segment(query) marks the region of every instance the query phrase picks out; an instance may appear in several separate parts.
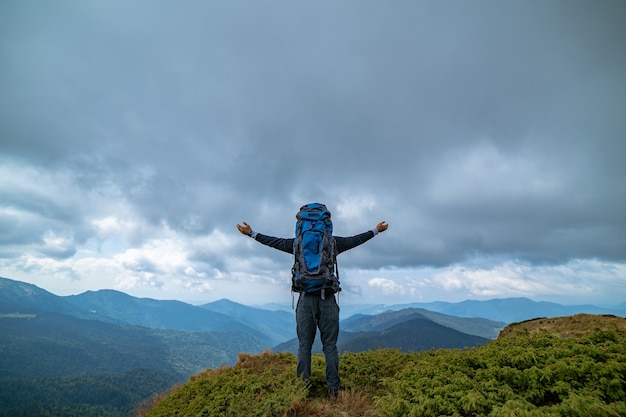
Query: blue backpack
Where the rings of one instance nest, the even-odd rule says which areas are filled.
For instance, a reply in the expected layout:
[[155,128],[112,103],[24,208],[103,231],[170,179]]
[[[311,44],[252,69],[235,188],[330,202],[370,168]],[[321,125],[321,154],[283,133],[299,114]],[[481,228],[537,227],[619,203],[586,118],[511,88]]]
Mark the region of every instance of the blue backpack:
[[323,300],[327,292],[336,293],[340,291],[336,258],[337,254],[336,242],[332,235],[333,229],[331,214],[324,204],[312,203],[301,207],[297,215],[294,244],[294,264],[292,270],[292,291],[310,293],[319,292]]

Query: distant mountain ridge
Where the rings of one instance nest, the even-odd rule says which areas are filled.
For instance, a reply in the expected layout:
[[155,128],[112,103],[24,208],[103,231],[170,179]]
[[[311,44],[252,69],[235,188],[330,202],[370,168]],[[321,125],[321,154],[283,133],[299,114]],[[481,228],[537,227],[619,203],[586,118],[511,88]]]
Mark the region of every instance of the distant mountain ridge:
[[63,314],[72,315],[76,317],[89,317],[89,313],[75,306],[66,300],[49,292],[31,284],[0,277],[0,313],[10,313],[14,312],[29,313],[44,311],[51,311]]
[[608,308],[591,305],[564,305],[542,301],[537,302],[523,297],[516,298],[508,298],[484,300],[467,300],[455,303],[449,302],[410,303],[390,305],[377,304],[369,305],[350,305],[342,306],[342,313],[349,317],[357,314],[376,315],[389,311],[397,311],[409,308],[423,309],[433,313],[439,313],[450,316],[468,318],[482,318],[498,322],[513,323],[540,317],[559,317],[580,314],[609,314],[626,317],[626,302],[613,308]]
[[511,323],[532,319],[538,317],[562,317],[581,313],[594,314],[610,314],[622,316],[626,315],[626,309],[611,309],[590,305],[575,305],[567,306],[555,303],[542,301],[537,302],[523,297],[516,298],[494,299],[482,301],[468,300],[456,303],[441,302],[425,303],[413,303],[394,306],[394,310],[409,307],[424,308],[424,309],[458,317],[481,317],[496,321]]
[[341,351],[357,352],[387,348],[396,348],[401,351],[406,352],[444,348],[454,349],[484,345],[488,339],[482,337],[470,335],[438,324],[426,318],[414,318],[394,325],[379,332],[367,332],[357,335],[349,341],[341,345]]
[[240,320],[245,323],[248,323],[255,328],[268,335],[275,341],[282,341],[291,338],[295,335],[295,311],[288,312],[280,310],[272,311],[250,307],[226,299],[222,299],[211,303],[204,304],[199,306],[206,309],[226,315],[234,319]]
[[[405,352],[443,348],[460,348],[471,347],[485,344],[489,339],[464,333],[436,323],[429,319],[418,315],[411,315],[407,320],[396,323],[389,321],[378,330],[357,332],[351,332],[344,329],[340,329],[337,345],[339,353],[352,352],[357,352],[387,348],[395,348]],[[298,339],[294,338],[271,349],[277,352],[290,352],[296,354],[298,350]],[[322,353],[322,345],[318,335],[312,348],[314,353]]]
[[[296,352],[295,311],[272,310],[250,307],[224,299],[198,306],[178,301],[137,298],[115,290],[88,291],[79,295],[58,296],[31,284],[0,277],[0,373],[0,416],[5,409],[3,404],[32,404],[27,400],[33,393],[44,401],[51,398],[55,407],[78,407],[82,412],[73,415],[126,416],[132,400],[154,394],[150,389],[161,390],[204,369],[232,365],[240,353],[259,353],[268,348]],[[518,321],[555,314],[569,314],[572,308],[549,303],[536,303],[527,299],[506,299],[481,302],[412,304],[391,306],[343,306],[338,347],[342,353],[390,347],[408,351],[436,348],[475,346],[495,337],[502,327],[513,318]],[[72,393],[77,384],[99,404],[89,405],[92,414],[85,414],[85,405],[79,399],[86,395],[67,395],[79,403],[58,404],[59,393]],[[6,415],[32,415],[29,411],[12,409]],[[102,414],[102,406],[120,410],[118,414]],[[318,337],[314,346],[315,352],[322,352]],[[3,396],[2,392],[10,392],[25,398]],[[117,382],[124,378],[130,378],[124,388]],[[502,322],[480,317],[503,317]],[[603,314],[621,314],[601,309]],[[145,377],[151,378],[150,384],[145,383]]]
[[430,320],[438,324],[463,333],[489,339],[495,339],[506,323],[493,321],[487,319],[477,318],[467,318],[451,316],[434,312],[420,308],[409,307],[401,310],[389,310],[376,315],[370,315],[356,314],[341,322],[341,328],[345,330],[354,332],[363,331],[377,331],[384,330],[396,324],[419,318]]
[[238,330],[246,332],[262,340],[266,340],[270,344],[276,341],[252,326],[221,313],[174,300],[157,300],[146,298],[137,298],[118,291],[110,290],[100,290],[98,291],[88,291],[82,294],[62,297],[75,306],[98,316],[105,316],[123,323],[157,329],[167,329],[193,331],[223,331]]
[[[338,342],[338,350],[342,353],[347,351],[354,352],[384,348],[397,348],[404,351],[427,350],[433,348],[461,348],[480,345],[485,343],[490,339],[495,339],[506,324],[501,322],[494,322],[484,319],[478,319],[458,318],[414,308],[408,308],[400,311],[389,311],[376,315],[367,315],[357,314],[345,320],[341,321]],[[273,348],[274,351],[288,351],[297,354],[298,342],[295,338]],[[322,346],[318,336],[314,343],[313,349],[315,353],[322,353]]]
[[[88,291],[82,294],[63,297],[57,296],[31,284],[0,277],[0,312],[14,310],[15,297],[20,297],[20,308],[28,307],[29,311],[47,310],[70,314],[77,317],[124,322],[132,319],[136,324],[157,328],[177,328],[194,331],[193,326],[213,326],[224,325],[234,319],[240,321],[242,325],[257,328],[258,321],[270,324],[274,319],[281,323],[278,328],[291,323],[295,327],[294,311],[289,307],[274,305],[269,309],[261,307],[250,307],[228,300],[221,300],[197,306],[173,300],[167,301],[133,297],[119,291],[111,290]],[[589,305],[578,305],[568,306],[547,302],[538,302],[525,298],[506,298],[481,301],[469,300],[455,303],[447,302],[412,303],[392,305],[341,305],[343,320],[356,315],[376,315],[390,311],[398,311],[410,308],[426,310],[432,320],[435,313],[460,318],[481,318],[502,323],[511,323],[539,317],[556,317],[582,313],[593,314],[611,314],[626,317],[626,302],[612,309]],[[162,314],[152,315],[143,321],[136,317],[123,317],[124,312],[116,311],[111,304],[110,295],[117,296],[133,304],[161,309],[169,303],[183,309],[191,308],[208,310],[227,316],[208,323],[199,324],[194,320],[180,320],[176,323],[171,323],[174,319]],[[285,338],[291,337],[290,332],[283,332],[273,329]],[[206,330],[221,330],[218,328],[210,327]],[[98,297],[102,297],[101,301],[94,301]]]

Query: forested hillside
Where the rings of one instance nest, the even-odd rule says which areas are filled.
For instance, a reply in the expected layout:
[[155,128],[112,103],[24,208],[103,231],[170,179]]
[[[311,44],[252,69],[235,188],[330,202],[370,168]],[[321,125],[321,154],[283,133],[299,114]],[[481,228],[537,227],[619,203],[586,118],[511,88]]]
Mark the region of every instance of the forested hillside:
[[13,313],[0,315],[0,416],[13,417],[71,417],[124,417],[142,400],[175,384],[186,381],[190,375],[205,369],[234,363],[240,351],[261,351],[266,346],[263,342],[242,331],[218,332],[192,332],[117,325],[101,321],[80,319],[62,314],[47,312],[35,314]]
[[[180,302],[138,298],[110,290],[87,292],[77,296],[60,297],[27,283],[0,278],[0,416],[57,417],[77,416],[86,417],[125,417],[138,402],[208,368],[214,369],[235,364],[239,353],[260,353],[277,341],[282,341],[295,334],[294,312],[260,310],[224,300],[200,306],[193,306]],[[361,347],[354,345],[351,349],[366,349],[394,340],[401,343],[398,337],[380,338],[378,332],[365,331],[357,334],[341,333],[360,338]],[[436,346],[427,341],[431,332],[414,327],[411,332],[420,338],[403,342],[400,346],[408,351]],[[400,325],[411,316],[405,312],[387,314],[384,323]],[[448,343],[453,337],[448,341],[445,337],[437,343]],[[368,330],[368,326],[361,322],[361,329]],[[455,332],[451,329],[441,328],[445,332]],[[469,345],[462,341],[455,340],[463,346]],[[387,328],[379,323],[377,329]],[[472,336],[459,334],[461,338]]]
[[[0,416],[57,417],[124,417],[144,399],[188,380],[191,375],[222,373],[236,379],[240,391],[258,390],[263,378],[254,383],[230,373],[239,358],[245,358],[248,367],[258,362],[270,371],[275,368],[274,357],[279,358],[285,373],[285,385],[277,374],[272,388],[258,391],[259,397],[252,402],[263,399],[265,393],[293,385],[294,354],[254,356],[273,345],[271,341],[283,341],[295,334],[294,313],[248,307],[225,299],[201,306],[193,306],[180,302],[136,298],[114,291],[88,292],[78,296],[57,296],[30,284],[0,277]],[[342,370],[350,404],[360,403],[368,410],[375,410],[374,396],[384,398],[390,388],[379,384],[384,376],[392,376],[410,360],[420,360],[420,350],[482,346],[489,350],[494,334],[506,324],[480,318],[461,318],[417,308],[402,308],[369,315],[359,314],[342,321],[339,347],[343,355]],[[316,395],[323,393],[323,361],[317,356],[313,390],[305,404],[316,404]],[[536,324],[540,334],[557,330],[548,319],[524,323],[526,331],[532,334],[528,323]],[[558,340],[579,337],[568,322],[564,330],[558,329]],[[293,338],[272,352],[296,352],[297,340]],[[579,324],[584,338],[586,330],[598,327],[594,323]],[[231,395],[226,391],[217,390],[214,395]],[[287,397],[297,401],[299,397],[291,392]],[[517,327],[507,327],[502,335]],[[315,347],[321,351],[318,338]]]
[[150,407],[143,408],[139,414],[146,417],[195,416],[378,416],[392,417],[479,416],[499,417],[512,416],[626,416],[626,318],[611,316],[577,315],[552,319],[537,319],[508,326],[497,339],[482,346],[465,349],[442,349],[410,353],[389,349],[342,354],[340,367],[343,389],[337,402],[329,402],[325,397],[323,361],[321,355],[315,355],[311,389],[294,377],[295,357],[292,353],[241,355],[236,365],[198,374]]
[[164,391],[181,382],[177,377],[169,373],[150,369],[134,369],[130,371],[114,374],[89,374],[28,379],[22,378],[0,378],[0,416],[5,417],[126,417],[133,414],[137,404],[156,393]]

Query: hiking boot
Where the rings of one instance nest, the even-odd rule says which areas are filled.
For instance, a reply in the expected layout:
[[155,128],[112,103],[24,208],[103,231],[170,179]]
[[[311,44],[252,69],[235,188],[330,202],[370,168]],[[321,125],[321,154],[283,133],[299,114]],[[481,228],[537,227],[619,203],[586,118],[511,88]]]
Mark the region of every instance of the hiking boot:
[[328,396],[329,400],[333,402],[337,401],[339,392],[338,390],[329,390],[328,392]]

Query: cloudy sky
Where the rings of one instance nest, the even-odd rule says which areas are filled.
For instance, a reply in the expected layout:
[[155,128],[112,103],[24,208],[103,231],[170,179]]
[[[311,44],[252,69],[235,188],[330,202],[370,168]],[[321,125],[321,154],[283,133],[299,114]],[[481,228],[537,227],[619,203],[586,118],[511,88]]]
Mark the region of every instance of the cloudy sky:
[[0,7],[0,276],[32,283],[61,296],[110,287],[140,297],[181,300],[199,304],[223,298],[254,305],[272,302],[290,304],[290,256],[259,244],[237,232],[235,224],[246,220],[257,232],[291,238],[297,209],[309,201],[325,202],[333,214],[336,235],[348,236],[362,232],[386,219],[390,230],[340,257],[341,303],[397,303],[521,297],[571,304],[615,305],[626,300],[626,4],[623,0],[445,1],[235,1],[3,0]]

